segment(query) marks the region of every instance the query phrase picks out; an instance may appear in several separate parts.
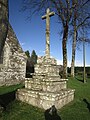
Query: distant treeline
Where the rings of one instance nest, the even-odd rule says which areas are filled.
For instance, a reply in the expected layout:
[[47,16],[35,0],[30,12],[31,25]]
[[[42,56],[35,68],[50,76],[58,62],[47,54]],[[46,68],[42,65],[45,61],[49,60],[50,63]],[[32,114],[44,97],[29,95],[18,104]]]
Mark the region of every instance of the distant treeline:
[[[84,71],[84,68],[82,67],[75,67],[75,73],[79,73]],[[89,74],[90,74],[90,67],[85,67],[86,73]],[[68,73],[71,73],[71,67],[68,67]]]

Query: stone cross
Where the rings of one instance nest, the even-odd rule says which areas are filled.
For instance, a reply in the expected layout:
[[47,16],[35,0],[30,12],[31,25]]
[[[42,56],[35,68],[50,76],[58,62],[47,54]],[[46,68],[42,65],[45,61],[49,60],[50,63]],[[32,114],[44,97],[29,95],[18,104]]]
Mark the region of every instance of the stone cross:
[[46,15],[42,16],[42,19],[46,19],[46,51],[45,52],[46,58],[50,58],[50,17],[54,15],[55,13],[54,12],[50,12],[50,10],[51,9],[47,8],[46,13]]

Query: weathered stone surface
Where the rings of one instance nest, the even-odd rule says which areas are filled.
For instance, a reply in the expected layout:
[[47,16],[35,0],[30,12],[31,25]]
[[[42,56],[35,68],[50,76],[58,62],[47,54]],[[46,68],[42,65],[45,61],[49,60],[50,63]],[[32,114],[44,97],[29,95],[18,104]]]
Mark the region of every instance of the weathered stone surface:
[[25,80],[26,66],[26,62],[27,58],[20,45],[14,32],[11,26],[10,25],[9,23],[9,28],[7,37],[5,42],[3,58],[3,63],[4,64],[0,65],[0,86],[5,85],[10,85],[17,84]]
[[54,15],[55,13],[54,12],[50,12],[50,11],[49,7],[46,11],[46,15],[42,16],[42,19],[46,19],[46,49],[45,54],[46,58],[50,58],[50,17]]
[[42,57],[38,57],[37,60],[37,64],[46,64],[57,65],[57,61],[53,58],[48,58],[48,60],[46,56],[40,56]]
[[0,0],[0,59],[3,51],[3,49],[7,35],[8,29],[8,15],[9,17],[8,12],[8,0]]
[[[67,80],[69,79],[61,79],[59,75],[59,72],[57,72],[59,68],[58,67],[56,68],[56,63],[51,62],[52,61],[53,61],[52,58],[47,59],[47,61],[51,60],[50,61],[50,62],[47,62],[45,61],[45,57],[42,58],[43,60],[38,61],[36,65],[35,66],[35,72],[36,73],[32,74],[32,78],[26,80],[25,83],[25,89],[19,89],[16,94],[17,99],[22,101],[33,105],[44,109],[48,109],[49,108],[53,105],[55,105],[57,109],[61,108],[62,107],[66,104],[70,102],[74,99],[74,90],[68,89],[67,88]],[[54,65],[55,67],[53,67]]]
[[44,78],[44,81],[42,77],[41,76],[41,80],[39,75],[39,79],[34,79],[25,81],[25,88],[27,88],[33,90],[38,90],[48,92],[57,92],[63,89],[66,89],[67,88],[66,81],[66,80],[58,78],[60,79],[58,80],[53,80],[54,78],[53,76],[51,81],[51,78],[49,81],[48,76],[46,81],[45,79],[47,78]]
[[59,109],[65,105],[70,102],[74,99],[74,90],[68,89],[70,90],[62,90],[56,93],[54,92],[48,92],[38,91],[32,90],[34,91],[27,89],[19,89],[17,92],[16,97],[17,99],[22,101],[33,105],[34,106],[36,106],[40,108],[47,109],[51,107],[53,105],[55,105],[57,109]]
[[37,64],[35,66],[35,74],[48,74],[46,75],[50,76],[53,75],[51,76],[55,76],[59,75],[59,69],[57,67],[57,63],[55,59],[53,58],[48,58],[45,56],[43,57],[40,58],[42,59],[38,58],[37,60]]

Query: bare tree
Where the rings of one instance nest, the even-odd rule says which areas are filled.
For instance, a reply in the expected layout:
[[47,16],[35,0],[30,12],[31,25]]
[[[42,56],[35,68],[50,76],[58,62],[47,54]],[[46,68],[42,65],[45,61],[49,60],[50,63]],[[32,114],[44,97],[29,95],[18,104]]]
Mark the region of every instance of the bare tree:
[[60,21],[61,21],[63,28],[63,35],[62,44],[63,58],[63,78],[66,78],[67,76],[67,43],[68,35],[69,27],[69,23],[71,19],[72,13],[73,2],[69,0],[61,1],[63,0],[58,0],[58,2],[57,2],[54,0],[52,0],[52,1],[55,6],[54,8],[56,8],[56,12]]
[[6,38],[8,30],[8,0],[0,0],[0,58],[2,53],[3,48]]
[[[75,6],[74,7],[72,20],[73,22],[72,26],[73,24],[73,37],[72,50],[72,54],[71,69],[71,76],[74,77],[74,73],[75,59],[76,46],[77,40],[78,38],[78,41],[83,41],[81,39],[83,38],[79,36],[78,37],[78,32],[80,36],[80,30],[82,30],[83,25],[85,29],[86,27],[86,30],[88,26],[89,28],[90,23],[89,25],[90,21],[89,22],[90,18],[90,13],[88,7],[89,9],[90,1],[88,0],[82,0],[84,1],[80,0],[74,0],[74,4]],[[88,38],[86,42],[88,41],[89,42]]]
[[78,15],[77,15],[78,1],[77,0],[72,1],[74,2],[73,13],[72,21],[73,29],[73,35],[72,48],[72,56],[71,69],[71,76],[75,77],[74,76],[74,72],[75,60],[75,55],[76,47],[77,33],[77,27],[76,23],[77,21],[76,22],[77,18]]
[[69,23],[71,19],[72,15],[72,9],[74,5],[73,2],[74,4],[73,0],[38,0],[40,1],[34,0],[23,0],[23,10],[29,10],[31,13],[31,15],[35,13],[35,12],[39,12],[46,9],[48,7],[54,10],[57,16],[58,16],[58,20],[59,20],[62,26],[63,30],[62,46],[63,56],[63,78],[66,78],[67,76],[67,41],[68,37]]

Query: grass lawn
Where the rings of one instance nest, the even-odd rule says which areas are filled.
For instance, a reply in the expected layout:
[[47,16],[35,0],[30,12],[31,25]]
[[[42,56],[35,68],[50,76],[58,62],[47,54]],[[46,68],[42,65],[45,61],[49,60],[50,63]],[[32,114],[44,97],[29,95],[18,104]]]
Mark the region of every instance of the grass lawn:
[[1,95],[11,92],[15,91],[19,88],[23,87],[25,85],[21,84],[17,84],[19,85],[6,86],[4,86],[0,87],[0,95]]
[[[61,120],[90,120],[90,111],[89,113],[90,105],[90,79],[87,80],[87,83],[84,84],[82,81],[83,80],[79,77],[75,78],[76,79],[69,78],[68,85],[68,87],[71,88],[75,89],[75,97],[74,101],[73,101],[59,110],[58,109],[58,114],[61,118]],[[1,117],[0,115],[0,120],[45,120],[44,113],[45,111],[36,107],[34,107],[30,105],[14,100],[14,101],[10,103],[7,107],[6,111],[2,113]],[[85,102],[85,98],[87,100],[88,104]],[[0,92],[0,94],[4,93],[4,92]],[[1,87],[0,89],[1,91]],[[3,87],[2,90],[3,91]]]
[[[89,113],[90,106],[90,79],[87,80],[87,83],[84,84],[82,81],[83,80],[79,77],[75,78],[77,79],[72,79],[70,78],[68,82],[68,87],[70,88],[74,88],[75,90],[75,97],[74,101],[64,107],[60,110],[59,111],[59,115],[61,115],[62,119],[63,120],[90,120],[90,111]],[[87,103],[85,102],[84,101],[85,98],[89,104],[89,105],[85,104]]]

